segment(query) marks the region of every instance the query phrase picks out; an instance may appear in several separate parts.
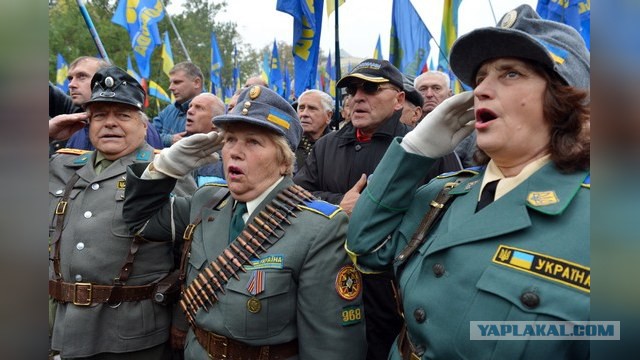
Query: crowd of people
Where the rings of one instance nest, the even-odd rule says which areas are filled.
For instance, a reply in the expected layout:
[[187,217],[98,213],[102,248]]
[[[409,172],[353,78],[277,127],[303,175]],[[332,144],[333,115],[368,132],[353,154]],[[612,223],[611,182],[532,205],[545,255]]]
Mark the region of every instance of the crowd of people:
[[[218,97],[203,90],[204,77],[198,66],[190,62],[177,63],[170,72],[170,90],[176,99],[151,120],[144,113],[145,91],[126,71],[93,57],[78,57],[69,68],[70,94],[64,94],[50,83],[50,164],[49,291],[51,356],[66,359],[290,359],[589,358],[589,344],[581,341],[470,341],[471,321],[588,321],[590,294],[589,234],[590,186],[589,175],[589,54],[580,35],[568,25],[541,19],[530,6],[524,4],[504,15],[497,26],[477,29],[458,38],[451,49],[450,65],[457,77],[474,90],[453,95],[448,74],[432,70],[414,78],[402,73],[387,60],[365,59],[335,84],[346,93],[338,110],[331,95],[318,90],[305,90],[292,105],[257,76],[249,78],[226,106]],[[541,264],[551,262],[581,276],[567,276]],[[335,116],[341,120],[337,129],[329,127]]]

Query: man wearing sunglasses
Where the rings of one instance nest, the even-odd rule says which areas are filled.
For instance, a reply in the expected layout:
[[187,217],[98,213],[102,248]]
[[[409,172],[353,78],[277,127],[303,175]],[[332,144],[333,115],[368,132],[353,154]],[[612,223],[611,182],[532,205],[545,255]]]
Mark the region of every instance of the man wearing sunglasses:
[[[340,205],[349,215],[367,182],[367,176],[371,174],[394,138],[403,136],[411,129],[400,121],[405,101],[405,96],[402,73],[394,66],[386,60],[367,59],[356,66],[353,70],[338,81],[337,86],[345,89],[350,98],[351,121],[338,130],[321,137],[315,144],[305,162],[294,178],[295,182],[310,191],[323,200]],[[397,311],[393,289],[393,273],[389,271],[381,274],[363,274],[363,297],[368,345],[367,360],[378,359],[386,359],[393,342],[400,330],[402,320]],[[431,170],[438,172],[450,171],[436,164]]]

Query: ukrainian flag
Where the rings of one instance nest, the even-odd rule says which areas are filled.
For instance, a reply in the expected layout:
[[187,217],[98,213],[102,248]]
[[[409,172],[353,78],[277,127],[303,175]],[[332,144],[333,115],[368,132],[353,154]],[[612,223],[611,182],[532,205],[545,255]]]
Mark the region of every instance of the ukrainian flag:
[[534,258],[534,256],[530,254],[525,253],[518,251],[514,251],[511,260],[510,259],[510,264],[517,266],[521,268],[530,269]]

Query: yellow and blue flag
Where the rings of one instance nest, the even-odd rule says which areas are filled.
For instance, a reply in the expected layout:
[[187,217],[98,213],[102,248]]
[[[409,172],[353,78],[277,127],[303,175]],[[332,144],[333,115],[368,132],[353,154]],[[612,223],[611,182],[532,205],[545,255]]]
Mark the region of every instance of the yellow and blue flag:
[[57,55],[56,78],[56,86],[66,93],[68,92],[69,81],[67,77],[68,75],[68,65],[66,61],[62,55],[58,53]]
[[263,52],[263,62],[261,68],[261,72],[260,77],[264,80],[266,84],[269,84],[270,68],[269,56],[267,52]]
[[150,74],[150,69],[151,55],[156,46],[162,43],[157,25],[157,23],[164,18],[164,8],[161,0],[120,0],[115,11],[111,21],[125,28],[129,34],[139,72],[143,78],[149,78]]
[[579,32],[585,41],[587,49],[590,49],[590,0],[565,0],[561,1],[555,0],[538,0],[536,11],[541,18],[564,23],[571,26]]
[[409,0],[393,0],[392,20],[389,61],[394,65],[402,72],[408,75],[415,76],[420,74],[427,60],[430,50],[430,46],[429,42],[431,38],[430,32]]
[[211,89],[211,93],[216,94],[216,88],[222,90],[221,69],[223,65],[223,61],[221,55],[216,37],[214,31],[211,34],[211,62],[210,71]]
[[275,38],[273,45],[270,65],[269,80],[269,88],[273,90],[278,94],[283,95],[283,88],[282,83],[283,81],[282,76],[282,72],[280,64],[280,59],[276,42]]
[[383,60],[381,45],[381,38],[379,34],[379,36],[373,54],[373,58],[379,60]]
[[448,61],[450,49],[457,38],[458,18],[458,10],[462,0],[445,0],[444,3],[442,21],[442,26],[440,44],[441,51],[438,63],[438,67],[444,72],[449,72],[449,65]]
[[166,30],[164,33],[164,39],[162,47],[162,58],[163,62],[162,65],[164,73],[169,77],[170,70],[174,67],[174,61],[168,32]]
[[295,94],[297,98],[305,89],[312,89],[316,87],[316,77],[319,58],[319,53],[320,37],[322,25],[323,0],[277,0],[276,9],[289,14],[294,18],[293,39],[294,72],[295,84]]
[[150,80],[149,83],[149,87],[148,91],[150,96],[154,96],[157,99],[171,104],[171,100],[165,90],[158,84],[152,80]]
[[127,56],[127,73],[133,77],[136,81],[141,82],[141,78],[140,76],[133,68],[130,56],[128,54]]
[[332,62],[330,50],[329,52],[325,69],[325,90],[323,90],[334,98],[335,98],[336,88],[336,76],[335,67]]

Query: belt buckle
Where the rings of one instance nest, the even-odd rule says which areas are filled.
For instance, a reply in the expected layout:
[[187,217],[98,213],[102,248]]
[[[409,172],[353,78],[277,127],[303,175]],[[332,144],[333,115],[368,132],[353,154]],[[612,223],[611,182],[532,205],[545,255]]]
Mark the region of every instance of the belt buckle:
[[[88,306],[91,304],[92,300],[92,284],[90,283],[78,283],[78,282],[73,284],[74,287],[73,292],[73,304],[77,306]],[[86,287],[87,293],[87,298],[86,300],[78,301],[78,287]]]
[[213,333],[207,330],[208,343],[208,347],[207,351],[210,359],[227,358],[228,354],[228,347],[227,338]]

